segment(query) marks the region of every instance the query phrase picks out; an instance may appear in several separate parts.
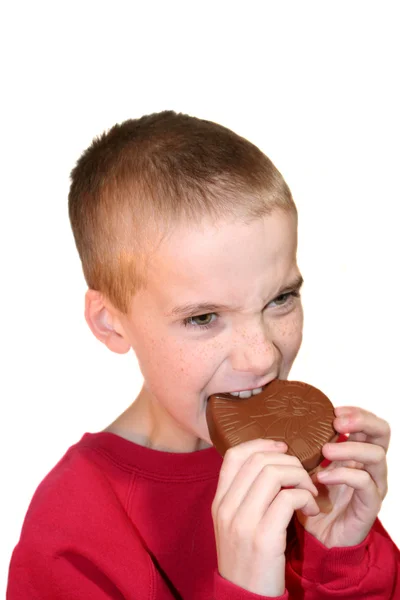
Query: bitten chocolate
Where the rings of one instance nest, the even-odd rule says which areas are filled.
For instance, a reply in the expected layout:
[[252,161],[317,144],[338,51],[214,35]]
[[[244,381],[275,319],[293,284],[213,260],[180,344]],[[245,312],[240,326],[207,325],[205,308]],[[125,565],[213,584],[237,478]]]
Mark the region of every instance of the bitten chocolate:
[[206,411],[207,422],[212,442],[223,457],[228,448],[252,439],[261,438],[285,442],[288,446],[287,454],[298,457],[305,469],[309,472],[315,469],[324,459],[321,449],[326,442],[336,442],[338,435],[333,427],[334,408],[328,397],[315,387],[302,382],[275,379],[265,387],[260,394],[243,399],[224,393],[211,395],[208,400]]

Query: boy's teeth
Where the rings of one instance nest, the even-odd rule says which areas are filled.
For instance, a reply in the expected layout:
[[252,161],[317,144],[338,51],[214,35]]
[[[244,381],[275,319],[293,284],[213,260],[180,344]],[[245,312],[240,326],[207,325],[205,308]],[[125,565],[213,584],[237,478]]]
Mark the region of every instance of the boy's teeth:
[[230,395],[232,395],[236,397],[244,398],[248,398],[253,395],[255,395],[261,393],[262,389],[263,388],[257,388],[253,390],[247,390],[239,392],[231,392]]

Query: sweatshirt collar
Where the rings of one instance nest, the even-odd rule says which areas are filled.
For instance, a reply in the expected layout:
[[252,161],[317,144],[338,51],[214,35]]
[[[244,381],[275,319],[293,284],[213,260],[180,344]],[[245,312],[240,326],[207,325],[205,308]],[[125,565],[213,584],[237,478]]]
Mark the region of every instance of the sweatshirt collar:
[[214,447],[188,453],[180,453],[166,452],[145,447],[109,432],[99,432],[95,433],[85,433],[78,445],[92,448],[106,455],[112,460],[126,469],[171,480],[195,480],[218,477],[223,459]]

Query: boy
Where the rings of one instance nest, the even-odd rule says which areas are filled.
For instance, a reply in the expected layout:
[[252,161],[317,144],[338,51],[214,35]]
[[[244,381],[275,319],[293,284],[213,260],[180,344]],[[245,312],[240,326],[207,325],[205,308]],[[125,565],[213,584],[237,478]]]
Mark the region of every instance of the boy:
[[206,399],[216,392],[239,392],[243,398],[275,378],[287,379],[302,340],[301,274],[296,261],[298,214],[289,190],[280,173],[257,147],[220,125],[168,111],[119,124],[93,142],[72,171],[69,204],[70,219],[87,284],[85,316],[92,333],[114,353],[135,352],[145,381],[136,401],[103,432],[84,435],[45,478],[33,496],[10,567],[7,599],[181,599],[218,600],[367,598],[379,599],[400,598],[399,552],[376,518],[387,489],[386,456],[390,435],[387,423],[369,412],[353,407],[336,408],[335,429],[350,436],[343,444],[327,444],[322,451],[331,464],[311,479],[297,459],[286,455],[287,447],[268,440],[254,440],[229,450],[223,461],[211,444],[205,418]]

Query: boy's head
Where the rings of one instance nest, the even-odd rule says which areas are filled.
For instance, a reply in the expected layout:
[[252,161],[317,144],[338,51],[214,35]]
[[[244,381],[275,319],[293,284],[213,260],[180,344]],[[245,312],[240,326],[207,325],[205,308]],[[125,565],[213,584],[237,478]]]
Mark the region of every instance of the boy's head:
[[[301,283],[296,260],[297,238],[297,212],[287,185],[269,159],[254,145],[220,125],[169,111],[118,124],[97,139],[81,157],[73,171],[68,211],[88,287],[85,316],[94,334],[114,352],[135,351],[144,379],[143,389],[128,413],[119,419],[113,431],[146,445],[178,451],[193,450],[210,441],[205,420],[206,400],[212,393],[256,388],[276,377],[286,378],[300,346],[303,321],[301,303],[297,293]],[[200,305],[179,311],[177,306]]]

